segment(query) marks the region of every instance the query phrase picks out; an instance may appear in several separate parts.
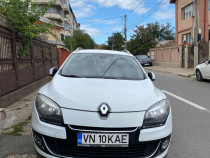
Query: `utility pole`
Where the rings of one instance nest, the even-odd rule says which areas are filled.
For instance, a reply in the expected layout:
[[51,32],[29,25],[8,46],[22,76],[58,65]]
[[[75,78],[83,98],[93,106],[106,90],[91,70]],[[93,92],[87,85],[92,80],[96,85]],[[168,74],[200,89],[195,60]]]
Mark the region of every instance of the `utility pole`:
[[199,23],[198,10],[198,0],[195,0],[195,15],[196,13],[195,18],[195,28],[194,35],[195,33],[194,37],[195,43],[198,43],[198,39],[199,29]]
[[125,27],[124,31],[125,37],[125,42],[124,40],[125,44],[125,49],[127,49],[127,15],[123,16],[125,17]]
[[195,35],[194,40],[195,38],[194,45],[194,67],[196,67],[197,66],[199,61],[198,60],[198,52],[199,54],[198,49],[198,41],[199,27],[199,23],[198,8],[198,0],[195,0],[195,14],[196,12],[195,21]]
[[113,33],[112,40],[112,50],[114,50],[114,35]]

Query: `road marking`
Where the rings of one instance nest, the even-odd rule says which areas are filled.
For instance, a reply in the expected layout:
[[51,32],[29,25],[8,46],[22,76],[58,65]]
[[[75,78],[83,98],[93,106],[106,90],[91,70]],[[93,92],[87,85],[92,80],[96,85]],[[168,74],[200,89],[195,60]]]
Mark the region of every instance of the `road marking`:
[[179,100],[181,100],[181,101],[186,103],[200,110],[202,110],[209,111],[207,109],[199,105],[187,100],[176,95],[165,90],[163,90],[161,91]]

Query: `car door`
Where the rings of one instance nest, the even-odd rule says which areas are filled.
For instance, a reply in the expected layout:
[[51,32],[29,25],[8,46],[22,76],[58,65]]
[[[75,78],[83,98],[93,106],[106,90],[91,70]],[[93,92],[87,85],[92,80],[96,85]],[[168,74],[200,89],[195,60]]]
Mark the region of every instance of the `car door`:
[[210,60],[204,64],[202,70],[203,68],[203,77],[210,79]]

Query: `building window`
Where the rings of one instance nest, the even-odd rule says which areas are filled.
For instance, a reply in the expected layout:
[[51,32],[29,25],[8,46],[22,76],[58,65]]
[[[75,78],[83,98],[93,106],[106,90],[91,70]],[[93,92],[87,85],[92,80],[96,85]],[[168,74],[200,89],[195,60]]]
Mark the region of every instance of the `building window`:
[[64,41],[65,37],[63,33],[61,33],[61,41]]
[[53,7],[49,9],[48,12],[49,13],[55,13],[59,14],[59,12],[57,8],[55,7]]
[[184,35],[183,34],[183,39],[184,43],[191,43],[192,45],[193,41],[191,37],[191,33],[189,33]]
[[183,8],[183,18],[186,19],[193,16],[193,10],[194,12],[193,3],[190,4]]
[[64,4],[67,5],[68,5],[68,0],[64,0]]
[[210,11],[210,0],[208,0],[208,11]]
[[210,40],[210,29],[209,31],[209,42]]

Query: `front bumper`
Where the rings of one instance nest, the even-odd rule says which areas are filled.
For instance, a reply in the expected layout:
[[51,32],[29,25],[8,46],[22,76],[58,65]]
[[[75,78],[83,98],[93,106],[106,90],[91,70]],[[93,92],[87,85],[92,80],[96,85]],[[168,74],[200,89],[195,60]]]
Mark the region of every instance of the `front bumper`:
[[[106,157],[155,157],[162,158],[167,154],[169,146],[163,150],[161,148],[161,144],[166,138],[170,140],[172,129],[172,119],[171,112],[169,115],[165,125],[161,127],[148,129],[141,129],[141,127],[136,128],[135,127],[133,131],[131,128],[124,130],[122,128],[116,133],[129,133],[129,148],[115,148],[85,147],[77,147],[77,133],[83,131],[85,127],[81,128],[82,127],[78,126],[79,128],[71,128],[67,125],[62,126],[57,126],[42,122],[39,118],[36,109],[33,109],[32,120],[33,135],[35,147],[38,153],[46,157]],[[38,143],[35,140],[35,136],[37,139],[37,135],[40,139],[42,143]],[[90,128],[87,129],[91,132]]]

